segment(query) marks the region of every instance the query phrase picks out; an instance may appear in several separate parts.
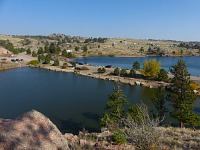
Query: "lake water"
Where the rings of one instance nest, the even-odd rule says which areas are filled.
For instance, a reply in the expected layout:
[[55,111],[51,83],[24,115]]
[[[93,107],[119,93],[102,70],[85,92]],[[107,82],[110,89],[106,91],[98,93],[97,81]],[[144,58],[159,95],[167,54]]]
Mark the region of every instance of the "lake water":
[[153,56],[150,56],[146,57],[97,57],[81,58],[77,58],[72,61],[74,61],[83,63],[87,63],[93,65],[101,66],[112,65],[116,67],[129,68],[131,68],[133,63],[133,62],[138,61],[142,67],[144,61],[150,59],[155,59],[160,62],[161,62],[161,67],[168,71],[170,67],[176,64],[179,59],[183,59],[186,63],[190,74],[194,76],[200,76],[200,56],[192,56],[174,57],[161,57]]
[[[34,68],[25,67],[23,68],[19,68],[6,71],[0,73],[0,118],[15,118],[30,110],[34,109],[39,111],[51,119],[57,126],[62,132],[71,132],[76,133],[84,127],[90,131],[99,131],[99,116],[103,113],[105,105],[106,104],[108,95],[113,92],[114,83],[110,81],[107,81],[76,75],[72,73],[57,72],[46,70]],[[152,107],[150,99],[155,90],[139,86],[131,86],[127,84],[123,84],[122,86],[125,93],[128,97],[132,104],[136,103],[140,103],[141,101],[150,107]],[[200,113],[200,104],[198,99],[195,105],[195,110]]]

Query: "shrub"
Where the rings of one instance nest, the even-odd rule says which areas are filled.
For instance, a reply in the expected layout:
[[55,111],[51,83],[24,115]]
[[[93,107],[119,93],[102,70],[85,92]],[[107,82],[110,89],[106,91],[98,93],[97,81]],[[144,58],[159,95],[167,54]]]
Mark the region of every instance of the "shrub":
[[162,81],[163,81],[167,82],[168,80],[168,75],[166,70],[162,69],[161,68],[157,76],[157,80]]
[[31,51],[29,47],[26,51],[27,55],[30,55],[31,53]]
[[163,135],[160,134],[162,133],[158,131],[156,127],[158,126],[159,122],[159,120],[157,119],[151,119],[148,112],[147,106],[143,104],[139,105],[134,106],[136,107],[132,107],[134,115],[128,114],[126,118],[122,119],[122,125],[124,125],[124,128],[121,129],[123,132],[126,138],[129,142],[133,143],[137,150],[138,149],[148,149],[152,148],[152,146],[156,148],[155,146],[158,145],[159,147],[160,140],[159,142],[159,137]]
[[106,71],[106,70],[103,66],[101,69],[101,67],[97,69],[98,73],[105,73]]
[[57,59],[56,58],[53,65],[55,66],[59,66],[59,60]]
[[68,67],[67,63],[63,63],[63,66],[60,68],[65,69]]
[[135,70],[131,69],[129,73],[129,77],[135,77],[135,73],[136,75]]
[[112,137],[112,141],[116,143],[117,144],[122,144],[126,143],[126,138],[123,132],[119,129],[118,129],[113,133]]
[[118,67],[114,69],[113,75],[119,75],[120,73],[120,69]]
[[82,70],[89,70],[89,68],[84,66],[83,65]]
[[198,89],[198,85],[194,83],[190,83],[190,86],[192,90],[197,90]]
[[39,64],[39,61],[37,60],[33,60],[29,62],[28,65],[34,65],[35,66]]
[[122,69],[120,72],[120,76],[125,77],[128,75],[126,69]]
[[140,68],[140,63],[137,61],[135,61],[132,66],[134,68],[132,69],[139,70]]
[[32,52],[32,57],[37,57],[37,55],[35,51]]
[[73,67],[76,67],[76,62],[70,62]]

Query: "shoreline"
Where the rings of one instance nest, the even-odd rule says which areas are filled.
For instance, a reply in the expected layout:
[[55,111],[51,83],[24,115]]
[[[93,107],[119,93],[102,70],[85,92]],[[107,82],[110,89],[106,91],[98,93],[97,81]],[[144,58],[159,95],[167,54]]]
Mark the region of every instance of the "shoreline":
[[78,56],[71,59],[81,58],[85,58],[96,57],[118,57],[121,58],[119,57],[126,58],[135,58],[140,57],[138,58],[145,57],[196,57],[200,56],[200,55],[193,55],[195,56],[191,55],[166,55],[168,56],[164,55],[163,56],[153,55],[149,55],[143,54],[145,55],[116,55],[112,56],[106,55],[105,56],[103,55],[104,56],[100,55],[84,56]]
[[[40,65],[42,66],[29,66],[31,67],[44,69],[53,71],[62,72],[70,72],[79,75],[92,78],[103,80],[112,81],[116,82],[119,81],[119,82],[124,84],[128,84],[132,86],[136,85],[145,87],[150,88],[157,88],[161,86],[163,86],[166,88],[170,88],[171,84],[172,83],[169,83],[161,81],[150,80],[142,78],[138,78],[122,77],[115,76],[110,74],[113,70],[113,68],[106,68],[109,70],[105,73],[101,74],[96,71],[99,67],[95,66],[87,65],[81,65],[81,67],[86,67],[90,69],[88,70],[84,70],[78,71],[80,70],[74,70],[74,68],[62,69],[55,66],[44,66]],[[191,81],[195,81],[200,83],[200,76],[190,76]],[[200,95],[200,91],[199,89],[197,94],[198,96]],[[79,65],[78,67],[80,67]]]

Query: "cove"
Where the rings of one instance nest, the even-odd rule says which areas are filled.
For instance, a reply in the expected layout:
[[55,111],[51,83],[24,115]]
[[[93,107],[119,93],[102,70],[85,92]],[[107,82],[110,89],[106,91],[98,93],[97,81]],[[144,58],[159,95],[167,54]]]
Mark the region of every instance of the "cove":
[[[94,131],[99,131],[99,118],[102,114],[109,94],[113,92],[114,82],[110,81],[107,81],[81,76],[71,73],[58,72],[35,68],[23,67],[19,68],[5,71],[0,73],[0,118],[4,118],[9,119],[15,118],[30,110],[34,109],[39,111],[48,117],[63,133],[66,132],[78,133],[78,131],[85,127],[87,129],[91,132]],[[146,104],[150,108],[152,108],[152,104],[150,100],[155,90],[139,86],[131,86],[127,84],[122,84],[122,87],[125,93],[132,104],[140,103],[141,101]],[[200,104],[198,99],[195,105],[195,110],[200,113]]]
[[161,67],[165,69],[167,71],[169,71],[169,68],[174,65],[178,63],[176,62],[180,59],[182,59],[185,61],[188,68],[189,73],[194,76],[200,76],[200,56],[191,56],[173,57],[166,57],[152,56],[149,56],[145,57],[97,57],[79,58],[73,59],[73,61],[82,63],[86,63],[97,66],[101,66],[112,65],[116,67],[127,68],[131,69],[133,62],[138,61],[142,67],[144,61],[150,59],[155,59],[160,62],[161,62]]

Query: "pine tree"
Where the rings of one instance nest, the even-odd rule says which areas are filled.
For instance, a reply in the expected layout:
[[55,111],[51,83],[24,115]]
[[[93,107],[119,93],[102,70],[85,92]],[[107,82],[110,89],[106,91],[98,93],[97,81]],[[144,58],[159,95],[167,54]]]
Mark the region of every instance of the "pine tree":
[[184,126],[184,124],[193,126],[197,126],[200,125],[200,117],[194,113],[193,103],[195,102],[197,98],[193,91],[191,90],[190,83],[190,76],[187,69],[185,62],[183,60],[179,60],[177,64],[170,69],[170,71],[174,76],[174,78],[172,80],[174,88],[173,89],[170,93],[169,96],[170,101],[172,102],[173,110],[171,113],[171,116],[178,120],[180,124],[180,128]]
[[132,66],[134,70],[139,70],[140,68],[140,63],[137,61],[136,60],[133,64],[133,66]]
[[168,111],[166,105],[167,97],[165,89],[163,87],[159,87],[156,91],[154,95],[151,100],[152,100],[152,101],[157,112],[155,115],[157,116],[160,122],[160,125],[163,125],[161,124],[164,119],[165,115]]
[[114,129],[118,128],[120,119],[125,115],[124,112],[124,105],[129,103],[126,97],[123,93],[120,87],[119,83],[117,83],[114,89],[114,93],[110,95],[109,95],[107,104],[106,105],[106,110],[102,117],[100,119],[100,123],[102,127],[106,127],[111,130],[116,130]]
[[161,68],[157,76],[157,80],[162,81],[163,81],[167,82],[168,80],[168,75],[166,70],[162,69]]
[[119,76],[120,74],[120,69],[118,67],[114,69],[113,75],[115,75]]
[[56,58],[53,65],[55,66],[59,66],[59,60],[57,59]]

